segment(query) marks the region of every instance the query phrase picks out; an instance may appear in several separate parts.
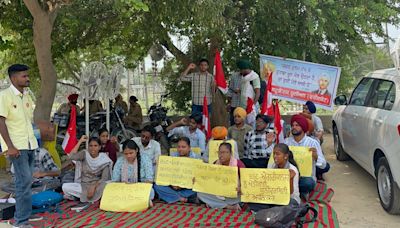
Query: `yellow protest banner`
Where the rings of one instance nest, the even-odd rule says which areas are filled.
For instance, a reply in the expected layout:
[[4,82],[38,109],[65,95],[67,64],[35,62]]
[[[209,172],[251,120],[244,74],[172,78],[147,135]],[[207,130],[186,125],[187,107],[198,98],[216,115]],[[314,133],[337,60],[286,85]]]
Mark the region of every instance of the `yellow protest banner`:
[[[201,151],[200,147],[191,147],[191,151],[199,155],[201,155]],[[177,152],[177,148],[170,148],[170,155],[173,153]]]
[[159,185],[169,186],[170,185],[174,186],[178,186],[182,188],[187,188],[192,189],[193,185],[194,170],[196,169],[196,165],[202,163],[202,160],[194,159],[192,158],[180,157],[160,156],[158,162],[156,177],[156,184]]
[[[291,146],[289,148],[292,152],[295,160],[299,169],[300,175],[302,177],[311,177],[312,175],[312,166],[313,168],[312,154],[309,149],[309,147]],[[273,153],[269,160],[267,164],[273,164],[274,162]]]
[[269,204],[284,205],[288,205],[290,200],[290,174],[288,169],[254,169],[245,168],[240,170],[241,190],[241,201],[244,202],[258,203]]
[[235,149],[235,141],[233,140],[210,140],[208,145],[209,159],[209,163],[212,164],[217,160],[218,160],[218,153],[220,144],[224,142],[230,143],[232,146],[232,155],[234,155]]
[[148,208],[149,204],[151,189],[153,184],[147,183],[137,183],[133,184],[119,183],[110,183],[106,185],[104,190],[100,205],[100,209],[105,211],[120,212],[137,212],[142,211]]
[[221,196],[233,198],[237,197],[238,177],[238,168],[234,167],[226,166],[203,163],[198,165],[195,171],[195,181],[193,187],[193,191],[211,194]]

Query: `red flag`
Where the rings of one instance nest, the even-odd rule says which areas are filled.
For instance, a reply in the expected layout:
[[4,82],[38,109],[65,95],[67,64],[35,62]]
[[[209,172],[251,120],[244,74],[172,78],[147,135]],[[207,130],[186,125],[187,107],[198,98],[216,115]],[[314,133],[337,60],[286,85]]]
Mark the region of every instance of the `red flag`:
[[227,83],[225,79],[224,73],[222,65],[221,56],[220,58],[220,53],[217,49],[214,62],[214,76],[216,84],[223,94],[226,94],[228,90]]
[[277,101],[276,99],[275,110],[274,121],[274,125],[277,131],[276,139],[276,143],[279,143],[279,136],[282,131],[281,118],[279,107],[278,99]]
[[207,140],[211,138],[211,127],[209,119],[208,106],[207,98],[208,97],[204,96],[203,109],[202,124],[206,134],[206,138]]
[[256,118],[256,112],[254,102],[252,98],[248,97],[247,100],[246,112],[247,114],[246,120],[248,124],[252,125],[255,122]]
[[65,137],[62,144],[62,147],[65,152],[65,153],[69,154],[78,142],[77,138],[76,129],[76,106],[72,104],[71,108],[69,124],[66,132]]
[[266,87],[264,94],[263,101],[261,108],[261,113],[265,115],[273,116],[274,114],[273,108],[272,101],[269,96],[272,94],[272,71],[269,75]]

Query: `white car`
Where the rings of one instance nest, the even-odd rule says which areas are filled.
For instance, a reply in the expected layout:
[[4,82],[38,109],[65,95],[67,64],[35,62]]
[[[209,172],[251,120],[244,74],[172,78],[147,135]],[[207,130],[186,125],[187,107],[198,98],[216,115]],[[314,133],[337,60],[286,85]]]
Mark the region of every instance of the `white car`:
[[337,159],[343,161],[352,158],[367,171],[376,178],[377,189],[382,207],[390,214],[400,214],[400,102],[400,71],[394,68],[375,71],[362,78],[348,100],[345,95],[341,95],[335,98],[335,104],[340,105],[334,114],[332,120],[334,139],[334,147]]

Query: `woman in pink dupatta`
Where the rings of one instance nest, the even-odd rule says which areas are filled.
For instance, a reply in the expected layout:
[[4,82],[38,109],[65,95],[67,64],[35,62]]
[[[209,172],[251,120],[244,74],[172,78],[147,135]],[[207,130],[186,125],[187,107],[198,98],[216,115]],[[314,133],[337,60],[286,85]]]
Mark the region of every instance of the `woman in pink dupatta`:
[[[203,193],[198,193],[198,198],[203,202],[210,208],[223,208],[237,210],[241,210],[240,203],[240,194],[235,198],[231,198],[219,196]],[[230,143],[224,142],[220,144],[218,154],[218,160],[214,162],[214,164],[234,167],[238,167],[239,176],[240,178],[240,168],[245,168],[245,165],[240,160],[235,158],[232,154],[232,147]],[[240,189],[238,185],[238,190]]]

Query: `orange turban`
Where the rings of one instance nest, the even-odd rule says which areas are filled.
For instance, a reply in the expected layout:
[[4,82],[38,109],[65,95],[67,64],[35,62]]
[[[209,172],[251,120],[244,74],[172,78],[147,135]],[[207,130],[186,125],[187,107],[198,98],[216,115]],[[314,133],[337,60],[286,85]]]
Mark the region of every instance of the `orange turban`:
[[228,131],[226,127],[222,126],[217,126],[212,129],[212,138],[218,140],[222,140],[226,138],[228,134]]

